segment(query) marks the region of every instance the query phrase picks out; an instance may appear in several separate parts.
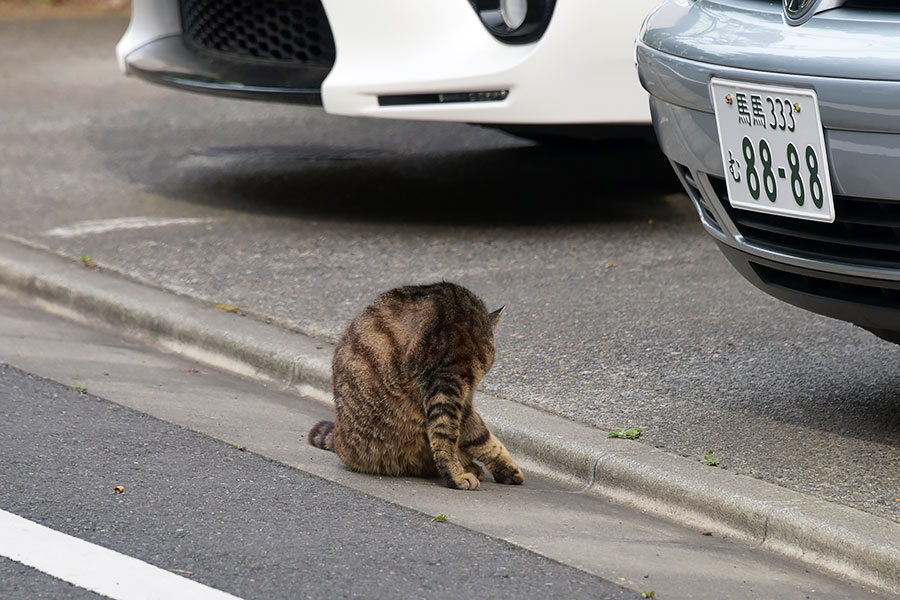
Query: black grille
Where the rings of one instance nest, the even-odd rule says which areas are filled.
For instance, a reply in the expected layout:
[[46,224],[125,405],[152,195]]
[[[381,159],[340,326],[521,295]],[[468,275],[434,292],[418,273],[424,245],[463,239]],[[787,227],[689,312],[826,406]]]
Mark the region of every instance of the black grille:
[[734,208],[729,203],[724,179],[708,177],[716,192],[720,203],[744,238],[755,245],[809,258],[878,267],[900,268],[900,202],[894,201],[841,196],[835,196],[835,223],[824,223],[754,212]]
[[317,0],[238,0],[234,1],[214,0],[181,0],[180,5],[184,40],[191,47],[209,52],[252,60],[309,65],[332,65],[335,58],[335,46],[331,30],[321,2]]
[[900,10],[896,0],[848,0],[842,5],[846,8],[850,8],[862,10],[889,11],[896,11]]
[[[896,309],[900,303],[900,290],[895,287],[887,287],[884,281],[870,284],[860,283],[853,283],[821,278],[774,268],[752,262],[751,266],[763,282],[791,290],[812,295],[872,306]],[[857,281],[868,281],[861,279]]]

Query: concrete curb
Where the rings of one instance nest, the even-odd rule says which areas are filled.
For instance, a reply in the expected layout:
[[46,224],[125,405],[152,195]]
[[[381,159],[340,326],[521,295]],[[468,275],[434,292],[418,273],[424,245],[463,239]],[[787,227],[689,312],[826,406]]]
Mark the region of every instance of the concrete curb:
[[[525,468],[576,483],[588,491],[631,504],[643,510],[701,529],[750,540],[772,551],[810,563],[874,588],[900,594],[900,525],[866,513],[813,498],[748,477],[713,468],[640,443],[607,439],[604,432],[510,401],[478,393],[475,403],[488,424]],[[330,361],[333,345],[217,309],[210,305],[120,277],[114,273],[93,271],[72,261],[15,240],[0,238],[0,286],[33,300],[45,309],[80,322],[107,327],[195,360],[245,376],[278,383],[325,402],[330,402]]]

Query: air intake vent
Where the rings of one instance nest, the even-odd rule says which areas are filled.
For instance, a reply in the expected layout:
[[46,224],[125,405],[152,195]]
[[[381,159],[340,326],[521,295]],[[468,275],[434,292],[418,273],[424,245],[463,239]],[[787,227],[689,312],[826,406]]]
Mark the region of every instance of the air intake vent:
[[877,267],[900,268],[900,202],[843,196],[835,196],[835,223],[823,223],[744,210],[733,208],[729,203],[724,179],[709,177],[710,182],[717,192],[719,201],[728,214],[743,237],[752,244],[795,255],[820,260]]
[[258,61],[321,66],[331,66],[335,58],[335,45],[327,18],[320,0],[291,1],[287,0],[181,0],[180,4],[183,30],[183,39],[188,46],[205,52]]
[[766,266],[751,262],[752,267],[763,282],[767,284],[777,286],[797,292],[877,307],[897,309],[900,304],[900,290],[896,287],[889,287],[874,281],[869,285],[862,283],[850,283],[805,275]]
[[847,0],[843,5],[844,8],[848,8],[873,11],[900,11],[900,7],[896,0]]

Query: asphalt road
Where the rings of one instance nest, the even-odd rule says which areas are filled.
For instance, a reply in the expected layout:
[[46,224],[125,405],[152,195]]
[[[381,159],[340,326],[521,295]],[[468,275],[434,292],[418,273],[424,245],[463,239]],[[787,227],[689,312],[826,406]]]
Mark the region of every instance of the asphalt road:
[[[155,565],[248,600],[256,598],[452,598],[481,596],[493,598],[636,598],[637,593],[502,542],[330,482],[198,434],[4,365],[0,365],[0,403],[4,460],[0,462],[0,508],[65,533]],[[0,558],[0,598],[66,598],[99,597],[7,560]]]
[[44,574],[36,570],[5,558],[0,558],[0,594],[8,598],[39,598],[43,600],[61,599],[82,600],[97,600],[104,597],[85,589],[77,587],[69,583]]
[[[483,384],[487,391],[605,429],[641,425],[644,442],[697,458],[712,448],[727,468],[896,520],[900,519],[900,376],[898,348],[847,324],[812,315],[773,300],[742,281],[704,234],[686,197],[675,189],[666,165],[652,149],[617,142],[581,151],[534,147],[491,130],[462,125],[334,119],[312,109],[238,102],[183,94],[123,78],[117,73],[111,50],[126,23],[120,20],[1,23],[0,106],[5,118],[0,147],[0,231],[76,258],[89,254],[101,266],[180,293],[240,307],[249,314],[333,341],[353,315],[382,290],[399,284],[449,279],[471,287],[491,306],[507,305],[496,365]],[[122,217],[191,218],[199,223],[90,232],[70,228],[82,222]]]

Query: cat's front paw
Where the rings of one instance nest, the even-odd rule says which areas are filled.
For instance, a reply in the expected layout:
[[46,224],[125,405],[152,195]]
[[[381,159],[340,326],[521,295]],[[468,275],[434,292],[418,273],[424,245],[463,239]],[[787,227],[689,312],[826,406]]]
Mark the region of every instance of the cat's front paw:
[[518,485],[524,483],[524,477],[520,469],[514,464],[510,463],[510,464],[502,466],[491,472],[495,481],[500,484],[511,484]]
[[478,465],[474,463],[470,463],[470,464],[464,467],[465,471],[472,474],[476,476],[479,481],[483,480],[484,476],[484,472],[482,468]]
[[479,479],[474,474],[465,472],[455,478],[447,478],[447,486],[453,489],[470,490],[476,490],[479,486]]

